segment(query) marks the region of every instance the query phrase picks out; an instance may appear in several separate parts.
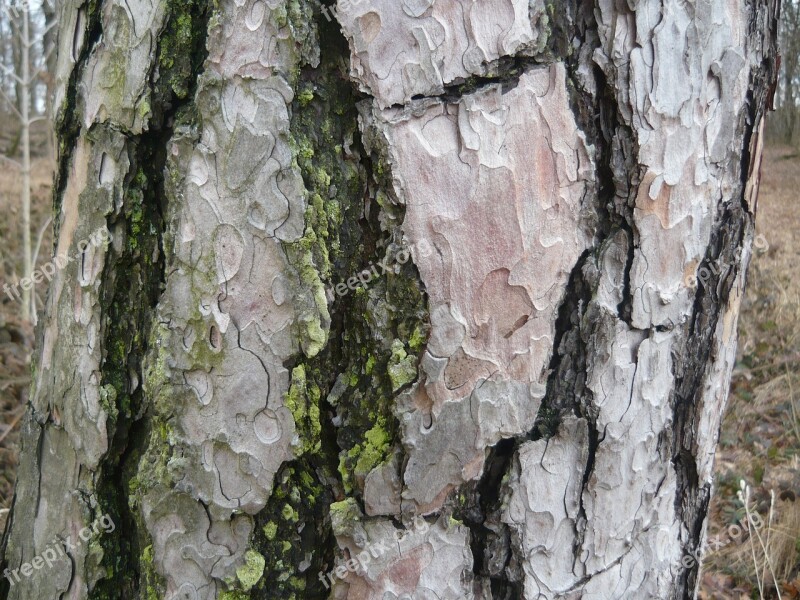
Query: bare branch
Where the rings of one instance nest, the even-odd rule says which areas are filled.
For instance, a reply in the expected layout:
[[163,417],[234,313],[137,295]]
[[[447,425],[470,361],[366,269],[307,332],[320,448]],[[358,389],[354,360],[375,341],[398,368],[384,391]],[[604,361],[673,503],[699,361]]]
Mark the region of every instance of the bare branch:
[[32,263],[35,266],[37,263],[40,250],[44,235],[47,229],[50,225],[52,221],[52,217],[48,217],[43,224],[40,229],[38,233],[35,249],[33,256]]
[[7,162],[13,166],[20,170],[23,168],[22,164],[15,160],[1,154],[0,155],[0,161],[4,161]]
[[0,64],[0,70],[1,70],[8,75],[18,83],[21,84],[25,84],[24,80],[17,75],[13,70],[5,65]]
[[13,102],[2,88],[0,88],[0,97],[6,101],[17,118],[21,121],[23,120],[22,115]]
[[56,26],[57,26],[58,22],[54,20],[54,21],[47,25],[40,35],[43,37],[47,35],[50,31],[52,29]]
[[44,61],[46,62],[52,55],[54,53],[56,49],[56,45],[55,44],[47,48],[43,49],[43,53],[42,53]]

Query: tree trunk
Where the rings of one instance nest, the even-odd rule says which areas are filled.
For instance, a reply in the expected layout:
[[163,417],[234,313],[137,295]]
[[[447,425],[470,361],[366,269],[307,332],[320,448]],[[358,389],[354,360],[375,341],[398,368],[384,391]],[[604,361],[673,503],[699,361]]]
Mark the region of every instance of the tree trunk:
[[[30,51],[32,44],[30,32],[30,17],[28,6],[24,5],[21,16],[22,28],[20,35],[20,44],[22,51],[22,69],[18,71],[21,81],[18,87],[21,93],[20,106],[20,121],[19,125],[22,142],[21,192],[23,241],[23,279],[30,280],[33,268],[32,259],[31,230],[31,130],[31,68]],[[35,325],[36,313],[35,294],[31,287],[23,285],[22,298],[22,310],[21,314],[23,322],[30,323],[32,319]]]
[[45,113],[48,117],[47,140],[47,158],[54,162],[56,153],[57,144],[53,127],[51,126],[55,109],[53,102],[55,90],[55,75],[57,67],[57,11],[55,0],[43,0],[42,5],[42,14],[44,18],[44,34],[42,42],[42,48],[45,70],[42,74],[42,78],[46,86]]
[[767,89],[774,80],[777,0],[641,3],[522,0],[342,0],[337,10],[314,1],[63,1],[56,96],[61,154],[57,185],[57,254],[77,258],[55,273],[41,324],[32,399],[25,422],[16,498],[5,536],[5,589],[9,598],[292,598],[407,599],[692,598],[696,589],[716,439],[735,353],[737,317],[752,240]]

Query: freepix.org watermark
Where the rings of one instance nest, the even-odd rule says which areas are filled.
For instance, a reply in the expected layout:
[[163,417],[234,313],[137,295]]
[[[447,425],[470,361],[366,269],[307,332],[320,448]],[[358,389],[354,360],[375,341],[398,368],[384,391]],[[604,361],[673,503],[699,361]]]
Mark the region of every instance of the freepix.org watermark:
[[394,265],[405,265],[412,257],[412,250],[415,256],[426,257],[431,255],[434,250],[431,244],[425,239],[417,243],[401,249],[392,255],[388,255],[378,263],[372,263],[366,268],[346,281],[326,290],[326,295],[329,301],[333,302],[336,297],[343,297],[360,287],[365,288],[372,282],[391,270]]
[[3,291],[11,300],[22,301],[19,289],[20,287],[26,291],[39,284],[45,279],[49,282],[57,271],[63,270],[68,264],[81,258],[89,246],[97,247],[112,242],[112,236],[107,227],[104,226],[91,235],[89,239],[78,242],[77,247],[77,253],[71,257],[64,254],[57,255],[48,263],[33,272],[30,277],[23,278],[17,284],[11,285],[7,283],[3,285]]
[[29,562],[25,562],[17,569],[6,569],[3,574],[12,586],[21,581],[21,577],[29,578],[36,570],[40,570],[46,567],[51,568],[61,559],[70,560],[69,554],[74,554],[75,550],[91,540],[94,535],[98,535],[102,532],[107,534],[113,532],[116,528],[114,521],[107,513],[96,519],[90,526],[85,527],[78,532],[78,539],[73,542],[70,535],[63,539],[57,537],[45,547],[44,551],[35,557]]
[[[700,267],[695,275],[686,276],[685,283],[688,288],[695,288],[699,283],[706,284],[710,280],[712,276],[716,276],[720,274],[720,270],[718,266],[712,263],[707,266]],[[763,234],[759,234],[754,238],[753,245],[753,251],[760,254],[764,254],[769,250],[770,246],[767,240]],[[734,257],[734,262],[739,263],[742,257],[742,250],[741,247],[736,250]]]
[[340,0],[337,7],[336,5],[328,7],[324,5],[321,7],[322,11],[328,22],[332,22],[333,18],[338,18],[338,11],[339,9],[347,11],[351,6],[356,6],[366,0]]
[[[363,551],[327,573],[320,571],[317,576],[326,589],[330,589],[331,585],[335,585],[337,579],[342,580],[346,579],[350,573],[366,573],[366,567],[373,561],[394,549],[392,542],[400,542],[411,531],[398,529],[394,534],[394,540],[383,540],[365,546]],[[416,516],[413,520],[411,529],[415,534],[424,535],[428,532],[430,525],[420,516]],[[403,594],[397,600],[412,600],[411,594]]]

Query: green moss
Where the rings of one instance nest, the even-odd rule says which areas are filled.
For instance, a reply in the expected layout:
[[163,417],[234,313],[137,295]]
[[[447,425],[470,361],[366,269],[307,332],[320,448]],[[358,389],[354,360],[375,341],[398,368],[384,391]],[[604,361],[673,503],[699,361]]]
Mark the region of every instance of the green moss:
[[196,0],[170,1],[168,5],[171,12],[166,28],[160,39],[158,59],[160,68],[160,80],[166,83],[177,98],[184,99],[188,97],[191,77],[195,67],[198,39],[203,39],[205,32],[200,29],[207,26],[207,19],[197,17],[210,8],[207,3]]
[[106,384],[99,388],[100,405],[112,421],[116,422],[119,414],[119,410],[116,402],[118,393],[114,385]]
[[[330,530],[324,519],[324,510],[332,500],[327,489],[316,480],[315,470],[305,458],[284,467],[276,476],[274,489],[266,507],[256,516],[256,527],[252,548],[260,553],[265,559],[264,576],[259,584],[258,598],[272,598],[276,599],[312,597],[326,597],[316,575],[332,559],[330,552],[332,541]],[[298,571],[298,565],[311,557],[312,566],[302,572]],[[302,534],[298,531],[298,523],[303,523]]]
[[218,597],[219,600],[250,600],[250,595],[241,591],[236,590],[232,591],[222,591]]

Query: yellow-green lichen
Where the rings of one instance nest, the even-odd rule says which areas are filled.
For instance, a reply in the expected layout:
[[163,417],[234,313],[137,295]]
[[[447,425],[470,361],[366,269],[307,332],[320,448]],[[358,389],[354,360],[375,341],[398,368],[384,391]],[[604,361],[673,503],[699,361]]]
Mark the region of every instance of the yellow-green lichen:
[[373,428],[366,432],[363,445],[358,445],[349,451],[349,457],[357,459],[354,472],[357,477],[366,477],[372,469],[385,459],[390,447],[390,437],[386,430],[380,425],[376,424]]
[[428,336],[420,325],[417,325],[414,330],[409,340],[409,348],[415,353],[419,353],[427,342]]
[[402,341],[398,340],[394,340],[392,344],[391,355],[388,367],[388,372],[392,385],[392,390],[396,392],[405,385],[414,381],[417,376],[417,358],[414,356],[409,356]]
[[333,530],[336,535],[347,535],[354,524],[360,522],[363,517],[363,515],[357,502],[354,498],[348,498],[339,502],[332,503],[329,508],[330,517]]
[[236,569],[237,578],[244,591],[250,591],[259,581],[264,573],[266,562],[263,556],[254,550],[250,549],[245,552],[245,564]]
[[314,94],[312,90],[308,88],[306,88],[298,92],[297,99],[301,107],[307,106],[314,98]]
[[263,531],[265,536],[267,540],[272,541],[275,539],[277,533],[278,527],[275,522],[269,522],[263,527]]
[[321,393],[317,386],[308,382],[305,365],[297,365],[292,372],[290,388],[284,399],[284,404],[293,415],[296,428],[301,439],[301,452],[318,452],[320,448],[320,441],[321,429],[319,404]]
[[288,503],[284,505],[281,513],[282,517],[287,521],[292,522],[297,522],[299,518],[297,511]]
[[364,441],[354,445],[349,451],[341,453],[338,468],[346,492],[350,493],[353,488],[353,476],[362,484],[365,477],[377,466],[386,460],[391,450],[391,437],[386,429],[384,417],[379,416],[375,425],[364,434]]

